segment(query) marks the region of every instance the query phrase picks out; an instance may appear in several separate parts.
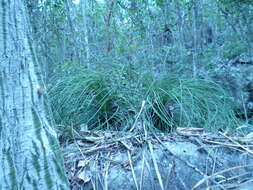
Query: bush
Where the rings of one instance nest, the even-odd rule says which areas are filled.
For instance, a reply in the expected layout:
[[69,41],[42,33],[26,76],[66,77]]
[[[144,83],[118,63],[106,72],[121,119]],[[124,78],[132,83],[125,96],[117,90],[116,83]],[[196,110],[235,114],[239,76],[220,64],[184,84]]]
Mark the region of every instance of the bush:
[[[141,123],[145,122],[150,129],[156,129],[164,131],[171,131],[179,127],[202,127],[208,130],[229,129],[231,130],[235,128],[237,122],[231,105],[233,101],[220,86],[210,81],[203,80],[181,79],[177,76],[162,76],[156,79],[149,73],[138,75],[138,72],[131,72],[125,68],[115,68],[106,72],[102,71],[92,71],[87,69],[77,68],[71,71],[67,76],[57,76],[59,82],[50,89],[50,94],[54,117],[57,123],[67,126],[73,126],[77,131],[82,123],[87,125],[89,130],[99,129],[122,130],[128,130],[135,127],[136,122]],[[145,105],[140,104],[145,101]]]
[[172,77],[165,76],[153,81],[151,85],[146,87],[148,91],[149,102],[151,106],[147,113],[149,118],[151,118],[156,128],[170,131],[178,127],[202,127],[208,130],[216,131],[219,129],[227,129],[232,130],[236,127],[237,121],[232,108],[232,98],[218,85],[211,81],[187,79],[181,79],[176,76],[170,76]]
[[[49,91],[51,105],[52,105],[53,114],[57,124],[74,127],[74,129],[78,131],[81,124],[86,124],[89,130],[98,129],[102,129],[123,130],[126,128],[129,118],[134,114],[135,106],[134,97],[135,99],[134,91],[129,89],[127,82],[128,79],[124,76],[126,72],[119,72],[118,68],[114,70],[110,70],[109,72],[100,71],[94,71],[87,69],[76,67],[71,69],[67,74],[58,75],[54,81],[58,81]],[[122,123],[126,124],[124,127]]]
[[107,114],[109,119],[112,115],[112,107],[113,91],[108,89],[105,83],[103,74],[85,69],[83,70],[76,70],[72,72],[65,76],[57,76],[59,82],[50,89],[49,93],[51,98],[51,102],[53,109],[53,113],[57,123],[62,123],[60,124],[67,125],[78,126],[84,123],[88,124],[91,128],[94,126],[94,122],[102,122],[101,118],[103,114]]

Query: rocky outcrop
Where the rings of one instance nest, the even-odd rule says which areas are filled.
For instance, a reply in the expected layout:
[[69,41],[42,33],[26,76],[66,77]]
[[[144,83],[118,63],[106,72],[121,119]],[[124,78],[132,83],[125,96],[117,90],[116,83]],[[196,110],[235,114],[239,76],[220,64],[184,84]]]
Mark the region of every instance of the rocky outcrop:
[[66,149],[65,161],[72,187],[73,190],[86,189],[107,190],[131,190],[135,189],[142,190],[184,190],[221,189],[252,190],[253,172],[253,134],[230,136],[220,133],[219,135],[203,132],[202,129],[178,129],[176,133],[159,135],[152,134],[148,135],[144,130],[144,134],[125,133],[120,135],[112,132],[102,132],[94,134],[86,133],[83,138],[76,139],[74,143],[67,146]]
[[210,73],[211,78],[216,82],[218,83],[226,90],[231,94],[234,99],[235,110],[241,114],[243,114],[247,113],[249,117],[253,116],[252,111],[253,113],[253,59],[247,58],[240,58],[240,57],[233,60],[232,60],[228,63],[225,64],[227,65],[221,65],[217,68],[215,72]]

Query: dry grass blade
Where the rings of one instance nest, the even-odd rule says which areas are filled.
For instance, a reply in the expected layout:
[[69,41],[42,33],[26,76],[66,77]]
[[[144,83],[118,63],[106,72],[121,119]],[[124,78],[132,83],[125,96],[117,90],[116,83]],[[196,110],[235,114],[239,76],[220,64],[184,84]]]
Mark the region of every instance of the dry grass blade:
[[220,132],[218,133],[222,135],[237,145],[241,148],[246,151],[252,155],[253,155],[253,152],[249,149],[237,142],[230,137],[229,137],[225,134]]
[[112,148],[114,144],[109,144],[107,145],[102,145],[98,147],[92,147],[88,150],[83,153],[86,154],[95,152],[96,153],[98,151],[109,149],[111,146]]
[[[252,180],[249,180],[245,182],[239,184],[235,183],[223,184],[227,189],[233,189],[241,187],[246,184],[253,182],[253,178]],[[213,189],[217,188],[217,185],[215,185],[211,186],[208,188]],[[244,188],[241,190],[250,190],[248,189],[244,189]]]
[[[81,154],[84,159],[85,157],[85,156],[82,150],[78,144],[77,140],[74,140],[74,142],[77,148]],[[72,135],[74,138],[74,130],[73,126],[71,127],[72,131],[71,129]]]
[[245,172],[245,173],[238,175],[233,176],[229,178],[223,179],[225,180],[220,180],[219,183],[223,183],[236,179],[243,178],[241,177],[246,176],[252,173],[250,172]]
[[104,183],[105,188],[103,189],[108,190],[108,175],[110,166],[110,162],[108,161],[105,165],[104,181]]
[[145,159],[146,170],[147,169],[148,170],[150,178],[150,183],[152,187],[152,189],[155,189],[154,186],[155,185],[154,178],[150,176],[153,176],[153,173],[151,169],[152,168],[149,163],[147,159]]
[[127,150],[132,151],[132,148],[126,143],[122,140],[123,141],[119,141],[123,146],[127,148]]
[[148,141],[148,145],[149,145],[150,152],[153,162],[157,177],[158,177],[158,179],[161,189],[164,190],[164,187],[160,172],[159,171],[158,167],[154,154],[152,146],[153,145],[149,142],[151,141]]
[[134,170],[132,163],[131,155],[129,149],[127,152],[128,154],[129,162],[131,169],[133,177],[135,184],[137,190],[139,190],[138,183],[137,185],[137,180]]
[[192,136],[190,137],[194,136],[198,136],[196,137],[200,136],[204,129],[202,128],[179,128],[179,126],[176,130],[177,134],[184,136]]
[[174,160],[171,166],[170,165],[169,171],[166,178],[165,185],[165,189],[167,189],[168,184],[169,186],[170,177],[172,173],[173,170],[175,170],[175,165]]
[[145,107],[145,103],[147,102],[143,101],[142,100],[142,105],[140,110],[137,116],[133,125],[129,131],[131,132],[132,131],[135,129],[136,123],[137,123],[140,116],[143,111],[144,107]]
[[253,163],[252,165],[248,165],[238,166],[226,169],[215,173],[210,176],[208,176],[204,178],[201,180],[190,189],[193,190],[200,186],[200,185],[204,183],[208,180],[215,176],[220,175],[224,173],[228,172],[232,170],[240,169],[242,168],[253,167]]
[[143,152],[142,158],[141,171],[140,187],[140,190],[142,190],[143,180],[144,173],[145,159],[146,161],[145,154],[145,149]]
[[[203,139],[203,141],[205,141],[207,143],[215,144],[223,146],[232,147],[241,147],[241,144],[237,145],[239,144],[232,144],[226,143],[215,141]],[[247,147],[253,147],[253,145],[246,145],[248,146],[244,146]]]

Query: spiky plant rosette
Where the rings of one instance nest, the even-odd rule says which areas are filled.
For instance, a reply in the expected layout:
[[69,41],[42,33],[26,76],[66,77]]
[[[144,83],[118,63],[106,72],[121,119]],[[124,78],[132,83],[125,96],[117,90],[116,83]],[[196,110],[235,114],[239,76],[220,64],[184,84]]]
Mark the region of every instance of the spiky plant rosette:
[[171,131],[177,127],[201,127],[209,130],[216,131],[220,129],[232,131],[236,126],[238,121],[235,116],[232,107],[232,98],[218,85],[211,81],[203,80],[185,79],[181,79],[175,76],[164,76],[152,81],[148,89],[148,99],[151,106],[147,113],[152,120],[155,127],[163,130],[167,130]]

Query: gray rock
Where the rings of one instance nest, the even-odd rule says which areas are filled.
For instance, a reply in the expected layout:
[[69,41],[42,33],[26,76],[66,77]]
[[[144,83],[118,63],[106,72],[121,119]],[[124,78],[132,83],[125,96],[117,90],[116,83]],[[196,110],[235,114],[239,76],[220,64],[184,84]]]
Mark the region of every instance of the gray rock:
[[[89,143],[83,146],[82,154],[78,155],[65,156],[66,163],[69,173],[69,177],[72,183],[72,189],[116,190],[131,190],[135,189],[142,190],[188,190],[193,188],[195,190],[210,189],[217,190],[221,189],[252,190],[253,171],[253,155],[234,144],[222,136],[215,135],[211,138],[206,135],[197,137],[190,136],[171,135],[162,137],[160,141],[150,137],[147,141],[133,137],[123,142],[110,139],[104,141],[104,143]],[[97,151],[89,151],[96,146]],[[82,162],[77,168],[78,162]],[[80,175],[81,171],[84,174]]]

